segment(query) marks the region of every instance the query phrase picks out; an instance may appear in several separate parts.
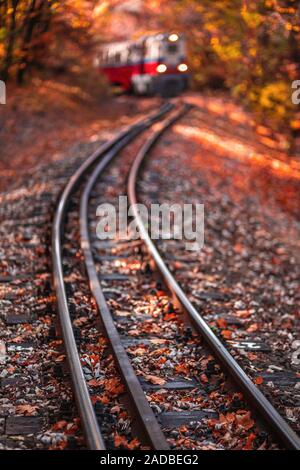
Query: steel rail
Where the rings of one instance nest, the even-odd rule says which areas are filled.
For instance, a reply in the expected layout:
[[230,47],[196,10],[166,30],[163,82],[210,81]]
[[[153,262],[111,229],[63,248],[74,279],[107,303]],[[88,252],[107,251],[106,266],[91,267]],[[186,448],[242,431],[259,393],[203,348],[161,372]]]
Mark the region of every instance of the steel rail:
[[133,213],[142,238],[146,245],[147,249],[166,284],[175,298],[180,307],[187,313],[195,327],[215,354],[238,386],[241,387],[247,398],[276,435],[280,442],[290,449],[300,450],[300,439],[260,390],[255,385],[216,336],[202,317],[192,304],[166,265],[156,246],[152,241],[138,211],[136,190],[137,182],[137,178],[143,162],[166,128],[166,126],[157,131],[144,145],[140,150],[131,168],[129,176],[127,189],[129,201],[133,208]]
[[[108,305],[102,290],[93,255],[88,219],[88,205],[92,190],[98,180],[108,165],[118,154],[136,135],[130,134],[108,152],[95,168],[88,181],[81,196],[80,207],[80,230],[81,248],[83,253],[91,291],[96,301],[103,325],[110,344],[120,372],[131,400],[135,413],[137,419],[147,443],[154,449],[159,450],[168,450],[169,446],[158,422],[148,402],[125,349],[122,344],[120,336],[115,325]],[[168,119],[161,124],[165,127],[169,125],[171,119]]]
[[83,178],[96,162],[103,157],[110,150],[117,145],[129,134],[137,134],[169,112],[172,107],[170,104],[166,104],[157,112],[153,113],[146,118],[140,119],[135,123],[119,133],[110,141],[100,146],[75,172],[68,182],[59,199],[54,218],[52,228],[52,261],[53,281],[56,294],[59,315],[63,339],[70,370],[74,393],[80,415],[83,428],[87,444],[90,449],[99,450],[105,450],[105,445],[104,440],[99,427],[82,369],[74,335],[67,299],[66,291],[64,281],[62,259],[62,243],[63,227],[66,216],[66,212],[70,198],[79,185]]

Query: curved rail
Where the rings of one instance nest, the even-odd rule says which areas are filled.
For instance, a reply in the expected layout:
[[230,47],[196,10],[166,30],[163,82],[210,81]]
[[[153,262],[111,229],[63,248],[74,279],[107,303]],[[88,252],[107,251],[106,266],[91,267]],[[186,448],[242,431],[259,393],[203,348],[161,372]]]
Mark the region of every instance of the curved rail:
[[[153,449],[160,450],[165,450],[170,449],[168,445],[155,416],[146,398],[144,392],[132,366],[115,325],[100,284],[99,278],[93,257],[91,242],[88,224],[88,204],[91,193],[94,186],[101,174],[112,160],[136,135],[130,134],[117,145],[99,162],[88,181],[82,194],[80,204],[80,217],[81,247],[83,252],[91,290],[96,301],[104,327],[120,372],[131,400],[137,418],[143,434],[147,442]],[[166,123],[161,123],[165,129],[175,118],[166,119]],[[176,119],[182,114],[182,110],[180,113],[176,113]]]
[[101,450],[105,449],[104,441],[99,428],[97,420],[83,373],[74,335],[71,321],[63,275],[62,254],[62,240],[63,226],[66,215],[66,211],[70,198],[82,180],[88,170],[109,151],[114,147],[120,144],[129,135],[135,136],[164,115],[173,107],[169,104],[165,104],[158,112],[154,113],[145,119],[141,120],[119,133],[115,138],[101,146],[81,165],[70,179],[65,188],[59,200],[54,218],[52,232],[52,252],[53,280],[56,293],[58,308],[64,343],[69,364],[71,377],[75,396],[86,438],[87,444],[90,449]]
[[[163,127],[154,134],[145,144],[141,149],[138,154],[131,169],[128,182],[128,195],[130,204],[133,206],[133,214],[136,220],[142,238],[146,245],[149,252],[168,287],[181,307],[189,316],[197,330],[234,380],[243,391],[248,399],[275,433],[280,441],[286,446],[291,449],[300,450],[300,439],[260,390],[254,384],[216,336],[202,317],[192,304],[167,267],[154,243],[152,241],[145,226],[138,212],[136,190],[137,177],[143,161],[166,128],[167,127]],[[168,124],[169,126],[175,119]]]

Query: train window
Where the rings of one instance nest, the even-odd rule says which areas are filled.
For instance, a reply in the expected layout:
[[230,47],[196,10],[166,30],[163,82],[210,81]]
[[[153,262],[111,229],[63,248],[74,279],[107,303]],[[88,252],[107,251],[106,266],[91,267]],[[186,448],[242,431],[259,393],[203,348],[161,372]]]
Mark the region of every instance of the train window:
[[107,62],[107,53],[106,51],[102,51],[100,61],[101,59],[101,63],[104,64]]
[[118,64],[121,62],[121,53],[117,52],[115,54],[114,61],[117,65]]
[[169,54],[176,54],[178,52],[178,48],[177,44],[168,44],[167,49]]
[[111,50],[109,50],[108,53],[108,64],[114,64],[115,59],[114,58],[114,52]]
[[126,49],[124,49],[121,54],[121,62],[125,64],[128,62],[128,50]]
[[140,60],[142,56],[142,50],[141,46],[136,45],[132,45],[128,52],[128,61],[134,63]]

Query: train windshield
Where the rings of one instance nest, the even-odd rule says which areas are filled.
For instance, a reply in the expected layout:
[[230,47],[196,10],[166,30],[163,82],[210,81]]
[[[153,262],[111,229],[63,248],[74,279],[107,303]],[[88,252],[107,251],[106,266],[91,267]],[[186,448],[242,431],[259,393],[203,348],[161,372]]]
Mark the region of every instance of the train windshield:
[[167,50],[169,54],[176,54],[178,51],[178,44],[174,44],[172,43],[167,45]]

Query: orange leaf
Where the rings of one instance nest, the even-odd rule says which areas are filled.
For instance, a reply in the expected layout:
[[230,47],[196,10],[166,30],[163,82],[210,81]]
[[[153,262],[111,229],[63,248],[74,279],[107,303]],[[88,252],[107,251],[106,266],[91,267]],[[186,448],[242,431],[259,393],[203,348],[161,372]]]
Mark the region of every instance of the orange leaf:
[[92,379],[88,381],[88,385],[91,387],[98,387],[102,385],[102,381],[100,381],[96,379]]
[[256,435],[253,433],[252,432],[249,436],[245,445],[243,448],[243,450],[250,450],[253,448],[253,444],[252,446],[254,439],[255,441]]
[[128,442],[127,448],[131,450],[137,449],[140,445],[140,441],[137,438],[133,439],[129,444]]
[[235,316],[239,317],[240,318],[247,318],[251,315],[249,311],[247,310],[239,310],[235,312]]
[[18,405],[16,406],[16,410],[17,414],[20,414],[30,416],[34,415],[38,407],[37,406],[27,405],[29,404],[26,404],[22,405]]
[[254,379],[254,383],[257,385],[259,385],[263,383],[263,377],[259,376]]
[[189,370],[187,366],[184,364],[180,364],[175,366],[175,371],[178,373],[188,374]]
[[257,359],[257,354],[251,353],[253,352],[248,352],[247,355],[250,360],[253,361]]
[[140,335],[140,331],[136,329],[131,329],[133,330],[129,330],[128,333],[129,335],[134,336],[138,336]]
[[258,325],[257,323],[253,323],[255,324],[251,324],[247,329],[247,332],[254,332],[258,330]]
[[105,382],[105,391],[110,393],[114,396],[116,396],[124,392],[125,388],[118,378],[113,378]]
[[59,431],[65,428],[67,424],[67,421],[63,420],[59,421],[52,426],[52,430],[55,431]]
[[124,436],[122,436],[117,433],[116,433],[114,437],[114,441],[115,447],[119,447],[122,446],[126,447],[128,443],[127,442],[127,441]]
[[241,253],[243,249],[243,245],[242,245],[238,243],[234,245],[233,249],[235,252],[236,253]]
[[217,324],[219,328],[226,329],[227,327],[227,322],[224,318],[220,318],[217,320]]
[[229,330],[222,330],[221,335],[222,333],[222,336],[226,339],[230,339],[232,336],[232,332]]
[[178,318],[176,314],[174,313],[169,313],[165,315],[164,318],[165,321],[170,321]]
[[146,375],[145,378],[146,380],[155,385],[164,385],[166,382],[166,380],[160,377],[159,377],[152,375]]
[[254,425],[254,421],[251,418],[250,411],[248,412],[244,412],[243,414],[239,414],[243,412],[240,411],[240,412],[236,414],[236,424],[240,426],[246,430],[247,430],[251,429]]
[[101,402],[102,404],[102,399],[104,398],[98,395],[92,395],[91,398],[92,403],[94,404],[98,402]]
[[153,344],[162,344],[167,342],[167,340],[159,338],[153,338],[155,339],[151,339],[150,342]]
[[166,292],[161,290],[158,290],[156,293],[157,297],[162,297],[166,296]]

